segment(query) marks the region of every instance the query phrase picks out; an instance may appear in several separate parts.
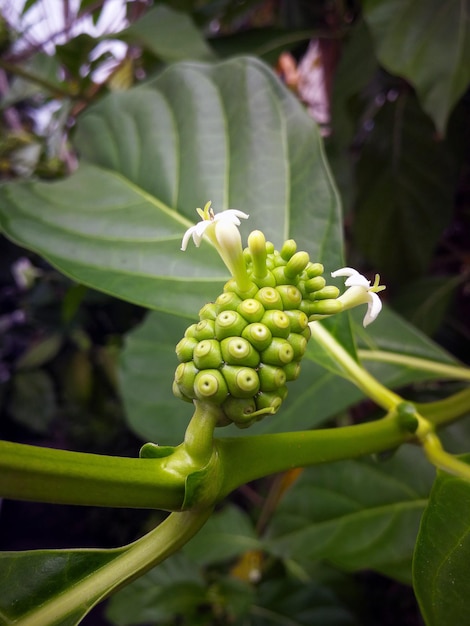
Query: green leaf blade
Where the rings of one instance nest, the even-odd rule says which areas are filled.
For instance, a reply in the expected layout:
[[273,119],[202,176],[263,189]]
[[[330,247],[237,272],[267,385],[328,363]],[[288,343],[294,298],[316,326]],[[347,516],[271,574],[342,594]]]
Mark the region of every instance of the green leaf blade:
[[470,609],[470,601],[468,591],[468,565],[470,557],[470,534],[469,530],[470,508],[470,484],[466,481],[440,471],[430,496],[429,504],[424,513],[414,555],[413,568],[414,589],[427,626],[445,626],[449,624],[463,624],[467,622]]

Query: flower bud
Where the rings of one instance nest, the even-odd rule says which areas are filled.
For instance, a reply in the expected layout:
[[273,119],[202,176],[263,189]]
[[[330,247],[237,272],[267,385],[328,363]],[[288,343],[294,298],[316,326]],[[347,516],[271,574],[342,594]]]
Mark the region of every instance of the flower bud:
[[326,283],[325,279],[321,276],[318,276],[311,278],[305,282],[305,290],[309,293],[317,292],[325,287]]
[[214,339],[207,339],[199,342],[194,349],[193,356],[194,364],[199,370],[208,369],[217,369],[222,365],[223,361],[220,345],[218,341]]
[[317,291],[313,294],[315,299],[315,300],[319,300],[334,299],[338,298],[340,291],[337,287],[332,285],[329,285]]
[[299,275],[306,267],[309,262],[309,256],[307,252],[301,251],[302,252],[297,252],[291,257],[286,266],[285,269],[286,276],[292,279]]
[[286,262],[290,260],[290,259],[295,253],[297,249],[297,245],[295,241],[296,240],[291,239],[285,241],[280,251],[280,255]]
[[257,367],[259,363],[260,359],[259,353],[253,347],[251,343],[242,337],[230,337],[219,342],[223,360],[230,365],[242,365],[250,367]]
[[230,394],[236,398],[247,398],[252,397],[259,391],[260,383],[257,372],[252,368],[228,365],[225,365],[221,371],[227,384]]
[[320,263],[309,263],[306,269],[306,271],[308,278],[313,278],[313,277],[322,275],[324,272],[324,266]]

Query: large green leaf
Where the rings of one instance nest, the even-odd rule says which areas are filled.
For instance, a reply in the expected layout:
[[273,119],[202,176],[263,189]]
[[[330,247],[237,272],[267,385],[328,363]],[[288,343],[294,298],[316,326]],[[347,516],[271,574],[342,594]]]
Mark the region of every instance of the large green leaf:
[[449,114],[453,107],[466,90],[470,82],[470,0],[386,0],[362,0],[364,16],[370,27],[376,43],[378,56],[384,67],[392,73],[402,76],[409,80],[418,92],[424,109],[431,115],[440,131],[444,132]]
[[210,60],[214,55],[200,32],[187,14],[176,10],[165,4],[159,4],[146,12],[143,16],[124,31],[120,33],[119,37],[133,44],[140,45],[167,63],[188,59],[199,60]]
[[355,235],[358,246],[376,270],[384,274],[386,279],[400,285],[423,273],[427,268],[437,241],[452,217],[454,189],[454,176],[449,164],[450,160],[444,144],[436,140],[432,124],[420,109],[414,96],[403,93],[391,102],[386,101],[371,121],[372,129],[367,135],[357,167],[358,192],[356,206]]
[[32,182],[7,184],[0,189],[0,222],[8,237],[40,254],[69,276],[94,288],[143,305],[186,316],[216,296],[227,273],[213,249],[206,245],[183,253],[179,250],[182,233],[197,219],[194,209],[211,199],[216,212],[230,207],[245,210],[252,216],[246,230],[260,228],[278,246],[290,236],[315,259],[332,269],[342,265],[342,234],[339,201],[326,161],[317,127],[300,104],[265,65],[255,59],[241,58],[214,65],[191,63],[175,64],[159,76],[153,83],[122,93],[112,94],[90,109],[79,121],[75,142],[82,157],[80,169],[69,178],[56,183]]
[[430,496],[429,503],[424,513],[414,555],[413,568],[414,589],[427,626],[467,625],[470,612],[469,573],[470,551],[470,482],[440,471]]
[[373,569],[406,582],[411,581],[411,560],[419,523],[435,473],[434,468],[428,464],[420,450],[404,446],[388,461],[352,460],[306,469],[298,482],[286,495],[279,507],[270,529],[270,549],[279,556],[306,566],[313,560],[325,559],[346,570]]

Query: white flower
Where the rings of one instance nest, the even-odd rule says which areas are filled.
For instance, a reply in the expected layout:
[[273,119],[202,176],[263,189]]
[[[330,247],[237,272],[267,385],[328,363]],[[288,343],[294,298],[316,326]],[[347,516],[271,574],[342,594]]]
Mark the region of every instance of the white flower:
[[214,215],[210,200],[203,209],[198,208],[197,211],[202,219],[199,223],[189,228],[185,233],[183,237],[181,249],[185,251],[190,238],[192,237],[195,244],[198,248],[204,236],[211,241],[242,291],[248,290],[251,285],[247,272],[244,258],[241,238],[238,228],[240,224],[240,218],[247,219],[248,215],[241,211],[232,209]]
[[226,210],[220,213],[215,214],[211,206],[210,200],[205,206],[203,210],[197,209],[198,214],[202,217],[202,221],[191,227],[184,233],[181,248],[184,252],[191,237],[198,248],[205,234],[206,234],[212,239],[211,235],[217,224],[222,226],[230,224],[240,225],[240,218],[246,219],[250,216],[240,210],[232,209]]
[[345,286],[349,289],[338,298],[346,309],[362,304],[367,304],[367,311],[363,321],[364,328],[376,319],[382,308],[382,303],[377,293],[386,288],[379,285],[380,278],[377,274],[373,285],[367,278],[354,269],[349,267],[344,267],[331,273],[332,277],[346,276]]
[[36,280],[42,273],[42,271],[34,266],[29,259],[25,257],[21,257],[11,265],[11,269],[14,279],[18,287],[23,290],[31,288]]

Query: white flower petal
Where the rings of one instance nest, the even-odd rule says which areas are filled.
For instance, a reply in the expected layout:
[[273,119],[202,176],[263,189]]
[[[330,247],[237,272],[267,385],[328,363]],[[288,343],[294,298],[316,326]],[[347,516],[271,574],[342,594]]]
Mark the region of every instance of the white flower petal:
[[344,267],[337,270],[333,272],[331,272],[331,276],[334,278],[344,276],[349,276],[360,275],[358,271],[353,268],[348,267]]
[[229,209],[214,215],[214,221],[227,221],[236,225],[240,225],[240,218],[244,219],[248,219],[249,215],[239,210],[233,209]]
[[374,321],[377,317],[382,309],[382,303],[379,297],[376,293],[369,291],[368,295],[369,299],[367,311],[363,321],[363,326],[365,327]]
[[181,247],[181,250],[184,251],[186,250],[188,243],[192,235],[196,228],[196,226],[193,226],[186,230],[186,231],[183,236]]
[[353,275],[346,279],[345,284],[346,287],[357,286],[364,287],[365,289],[369,289],[371,285],[369,280],[367,280],[364,276],[359,273],[356,274],[358,275]]

